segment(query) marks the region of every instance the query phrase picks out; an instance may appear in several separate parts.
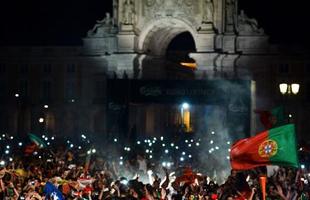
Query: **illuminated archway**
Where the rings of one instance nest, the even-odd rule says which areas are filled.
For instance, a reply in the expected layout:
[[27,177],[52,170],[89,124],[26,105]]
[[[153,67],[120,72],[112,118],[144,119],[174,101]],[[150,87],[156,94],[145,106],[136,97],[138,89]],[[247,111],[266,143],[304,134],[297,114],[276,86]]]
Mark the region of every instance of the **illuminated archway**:
[[173,18],[162,18],[164,19],[155,20],[148,25],[141,33],[138,39],[137,47],[139,52],[154,56],[165,56],[168,46],[173,39],[178,35],[185,32],[189,32],[192,36],[196,45],[197,41],[197,32],[194,27],[192,27],[190,23],[184,20]]

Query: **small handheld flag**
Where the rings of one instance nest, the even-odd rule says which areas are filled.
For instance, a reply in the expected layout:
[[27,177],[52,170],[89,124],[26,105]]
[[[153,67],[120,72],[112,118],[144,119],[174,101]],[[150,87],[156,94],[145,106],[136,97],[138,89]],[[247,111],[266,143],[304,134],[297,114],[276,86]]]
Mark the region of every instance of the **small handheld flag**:
[[30,140],[34,143],[40,148],[46,148],[47,146],[43,140],[37,136],[33,134],[29,133],[28,135]]

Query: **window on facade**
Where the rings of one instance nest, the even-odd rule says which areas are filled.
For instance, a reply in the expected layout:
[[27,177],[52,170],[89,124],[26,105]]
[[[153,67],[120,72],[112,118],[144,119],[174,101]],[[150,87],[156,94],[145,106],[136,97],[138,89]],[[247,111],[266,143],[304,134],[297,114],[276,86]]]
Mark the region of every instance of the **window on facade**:
[[20,66],[20,72],[21,74],[25,74],[28,73],[28,65],[26,64],[24,64]]
[[25,80],[21,80],[23,81],[20,81],[19,89],[21,97],[27,97],[28,95],[28,82]]
[[75,73],[76,68],[75,64],[68,64],[67,67],[67,73]]
[[289,73],[289,65],[287,64],[280,64],[279,67],[279,71],[281,74],[285,74]]
[[51,64],[45,64],[43,67],[43,72],[46,74],[50,74],[52,70],[52,68]]
[[75,100],[76,96],[76,85],[74,80],[68,80],[66,81],[65,90],[65,97],[66,99],[72,101],[70,100]]
[[42,88],[42,99],[45,101],[49,101],[51,98],[51,82],[49,81],[43,81]]

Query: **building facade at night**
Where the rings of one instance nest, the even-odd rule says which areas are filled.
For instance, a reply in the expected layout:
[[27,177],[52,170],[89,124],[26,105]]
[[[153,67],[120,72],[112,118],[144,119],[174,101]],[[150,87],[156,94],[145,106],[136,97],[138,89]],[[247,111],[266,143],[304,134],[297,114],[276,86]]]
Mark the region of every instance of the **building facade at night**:
[[[104,19],[98,21],[83,40],[83,46],[5,47],[0,47],[0,131],[22,136],[29,132],[53,134],[67,136],[83,133],[90,133],[100,135],[135,137],[141,135],[156,135],[165,133],[192,132],[205,133],[216,130],[239,134],[236,138],[243,137],[262,129],[253,111],[256,108],[270,109],[279,105],[284,105],[286,113],[291,113],[300,136],[310,131],[310,127],[306,122],[310,96],[310,61],[302,50],[286,48],[270,44],[267,36],[256,20],[247,16],[244,11],[238,9],[238,1],[233,0],[113,0],[113,15],[107,13]],[[298,82],[301,86],[299,94],[285,97],[280,94],[278,84],[284,82]],[[181,107],[187,102],[189,106]],[[39,122],[40,117],[45,120]]]

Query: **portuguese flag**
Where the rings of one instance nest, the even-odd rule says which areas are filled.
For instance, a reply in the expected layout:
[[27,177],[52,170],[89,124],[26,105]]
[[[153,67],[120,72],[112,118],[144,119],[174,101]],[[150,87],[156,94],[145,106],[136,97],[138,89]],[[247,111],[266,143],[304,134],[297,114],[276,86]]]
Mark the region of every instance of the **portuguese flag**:
[[293,124],[289,124],[287,125],[271,129],[258,134],[255,136],[249,138],[243,139],[237,142],[232,146],[230,154],[231,164],[232,168],[238,170],[245,170],[254,168],[259,166],[272,165],[286,166],[290,166],[298,168],[298,161],[296,144],[295,135],[295,128]]
[[30,140],[34,143],[40,148],[44,148],[47,147],[47,146],[43,140],[37,136],[33,134],[29,133],[28,135]]

